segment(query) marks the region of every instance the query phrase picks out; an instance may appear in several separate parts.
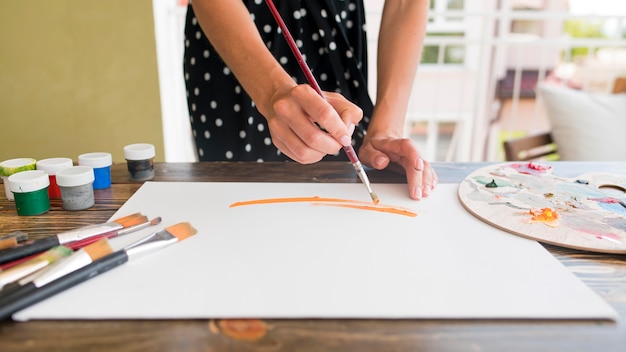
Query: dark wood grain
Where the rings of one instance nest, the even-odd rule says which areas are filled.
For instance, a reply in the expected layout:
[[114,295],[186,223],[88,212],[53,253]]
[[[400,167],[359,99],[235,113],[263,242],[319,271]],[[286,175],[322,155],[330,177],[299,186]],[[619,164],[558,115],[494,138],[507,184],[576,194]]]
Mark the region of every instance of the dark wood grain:
[[[546,245],[549,251],[620,313],[618,322],[592,320],[568,321],[490,320],[264,320],[267,330],[263,336],[255,340],[234,339],[217,328],[219,322],[207,320],[85,321],[64,321],[0,322],[0,351],[7,351],[489,351],[626,351],[626,257],[577,251]],[[301,165],[293,163],[161,163],[156,165],[156,181],[180,181],[191,182],[214,181],[245,182],[360,182],[349,163],[320,163],[312,165]],[[53,201],[51,210],[44,215],[27,217],[17,216],[13,202],[0,198],[0,234],[18,230],[24,231],[36,238],[84,225],[105,221],[142,185],[128,180],[124,164],[115,164],[112,169],[113,186],[109,189],[96,191],[96,205],[88,210],[73,212],[63,211],[59,201]],[[588,171],[626,172],[626,162],[614,163],[555,163],[555,172],[566,177],[574,177]],[[434,164],[441,183],[458,182],[482,164],[474,163]],[[403,175],[387,171],[367,170],[372,183],[404,183]]]

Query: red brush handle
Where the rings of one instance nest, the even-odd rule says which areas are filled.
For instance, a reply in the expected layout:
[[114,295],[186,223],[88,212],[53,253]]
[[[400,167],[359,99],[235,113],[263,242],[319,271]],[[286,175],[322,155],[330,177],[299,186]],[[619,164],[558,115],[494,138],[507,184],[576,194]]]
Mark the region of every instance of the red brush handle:
[[323,99],[324,97],[321,89],[319,85],[315,79],[310,69],[306,63],[294,40],[276,7],[275,6],[272,0],[265,0],[272,14],[280,28],[285,38],[301,69],[305,75],[308,82],[316,91]]
[[[313,75],[310,69],[306,63],[293,38],[272,0],[266,0],[266,3],[282,32],[288,44],[308,82],[321,97],[326,100],[320,87]],[[353,164],[359,162],[357,155],[353,147],[351,145],[342,147],[349,159]]]

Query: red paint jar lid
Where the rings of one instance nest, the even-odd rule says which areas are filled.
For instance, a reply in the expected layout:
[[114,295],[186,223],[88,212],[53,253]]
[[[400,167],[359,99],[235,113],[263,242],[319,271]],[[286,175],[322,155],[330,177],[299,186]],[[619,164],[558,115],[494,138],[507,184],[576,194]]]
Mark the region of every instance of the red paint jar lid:
[[59,171],[73,166],[73,161],[69,158],[47,158],[49,159],[44,159],[37,161],[36,166],[37,170],[42,170],[46,172],[50,175],[55,175]]

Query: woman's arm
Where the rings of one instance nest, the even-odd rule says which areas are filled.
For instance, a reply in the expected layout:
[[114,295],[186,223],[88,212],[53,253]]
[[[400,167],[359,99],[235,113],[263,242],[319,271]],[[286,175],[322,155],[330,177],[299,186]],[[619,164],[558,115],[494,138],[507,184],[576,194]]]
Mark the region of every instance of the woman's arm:
[[418,200],[428,195],[437,182],[437,176],[428,162],[424,161],[415,144],[411,139],[403,138],[403,132],[408,103],[421,53],[426,28],[429,0],[393,0],[385,2],[381,23],[378,44],[377,85],[377,94],[375,107],[364,144],[360,151],[363,160],[372,167],[383,169],[393,162],[402,166],[406,173],[410,197]]
[[385,2],[378,41],[377,64],[377,77],[376,118],[373,122],[372,131],[382,129],[396,133],[398,137],[402,137],[407,106],[421,54],[426,28],[429,0],[394,0]]
[[[197,18],[205,34],[267,120],[274,144],[284,153],[298,162],[309,163],[319,161],[324,155],[336,153],[351,133],[350,128],[362,118],[362,110],[337,94],[328,93],[326,102],[309,85],[297,85],[289,74],[281,66],[266,47],[245,5],[239,0],[193,0],[192,5]],[[327,130],[330,135],[321,131],[311,122],[316,122]]]

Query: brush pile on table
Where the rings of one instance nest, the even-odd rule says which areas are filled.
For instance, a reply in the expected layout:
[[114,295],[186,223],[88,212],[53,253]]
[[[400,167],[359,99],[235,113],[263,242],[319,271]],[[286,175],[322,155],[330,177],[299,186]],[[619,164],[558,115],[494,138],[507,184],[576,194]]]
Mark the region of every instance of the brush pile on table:
[[139,212],[109,222],[82,227],[45,238],[29,241],[27,234],[19,231],[0,237],[0,321],[9,318],[12,314],[120,265],[140,255],[157,250],[188,238],[198,232],[188,223],[182,222],[145,236],[115,252],[109,243],[109,239],[141,230],[161,223],[160,217],[150,220]]

